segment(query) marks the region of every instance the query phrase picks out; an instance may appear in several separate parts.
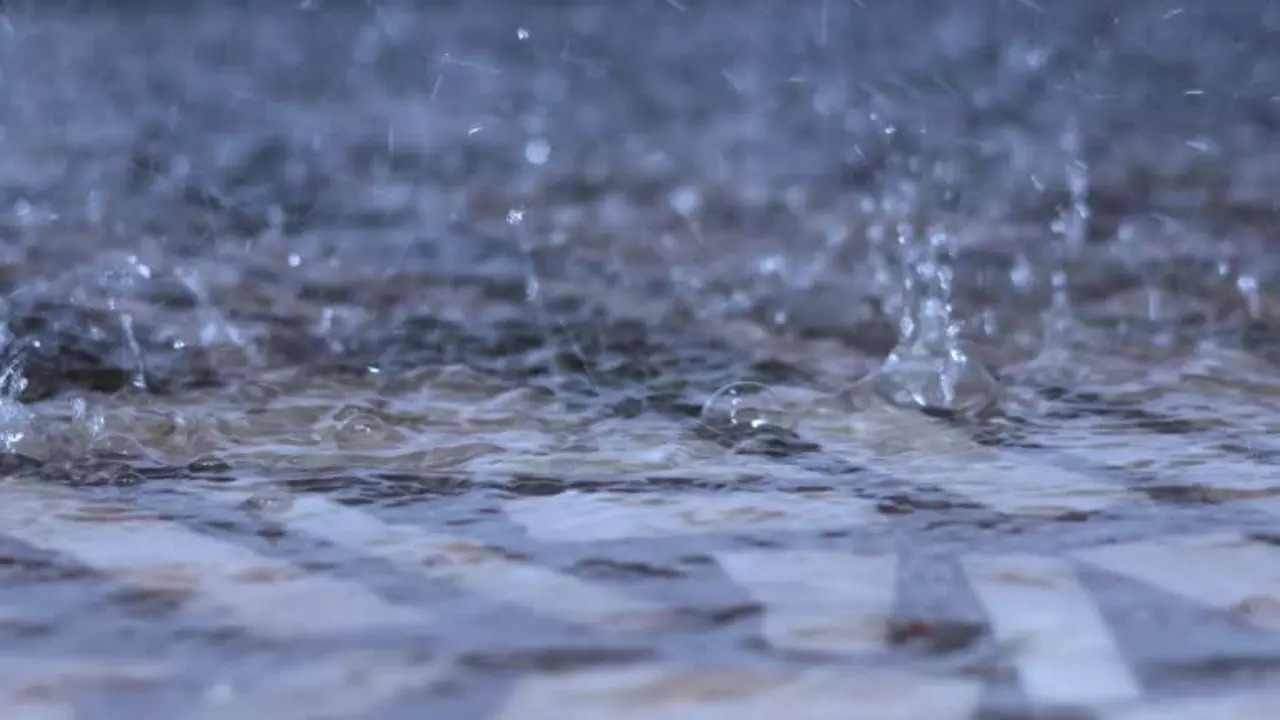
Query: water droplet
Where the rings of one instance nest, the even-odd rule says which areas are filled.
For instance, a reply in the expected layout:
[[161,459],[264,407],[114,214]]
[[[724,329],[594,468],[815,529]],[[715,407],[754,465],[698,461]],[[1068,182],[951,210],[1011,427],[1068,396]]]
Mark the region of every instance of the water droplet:
[[85,213],[88,220],[92,223],[97,224],[102,222],[105,216],[105,199],[101,190],[95,189],[89,192],[86,199],[85,208]]
[[1261,314],[1262,304],[1262,297],[1260,293],[1259,284],[1256,278],[1251,275],[1243,274],[1236,279],[1236,287],[1240,295],[1244,300],[1250,317],[1257,317]]
[[758,260],[757,265],[758,274],[762,276],[781,275],[785,268],[786,264],[786,260],[783,256],[776,254],[771,254]]
[[682,186],[671,193],[669,200],[671,207],[678,213],[684,216],[689,217],[697,213],[700,208],[702,200],[700,191],[696,187],[690,186]]
[[782,409],[782,405],[777,396],[768,386],[755,382],[737,382],[722,387],[710,396],[704,404],[700,414],[700,423],[717,434],[737,434],[771,426],[790,430],[793,422]]
[[523,27],[519,27],[517,30],[517,35],[518,39],[523,40],[527,40],[530,36],[529,30]]
[[552,148],[545,138],[534,138],[525,145],[524,154],[526,161],[531,164],[540,166],[547,162]]

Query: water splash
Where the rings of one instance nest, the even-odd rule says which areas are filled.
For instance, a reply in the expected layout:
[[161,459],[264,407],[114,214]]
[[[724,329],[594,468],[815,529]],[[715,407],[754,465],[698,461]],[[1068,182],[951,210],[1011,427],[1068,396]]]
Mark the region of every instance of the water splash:
[[1056,244],[1050,271],[1051,302],[1043,320],[1042,354],[1055,357],[1069,346],[1074,314],[1068,284],[1071,265],[1078,260],[1083,250],[1088,236],[1091,218],[1089,197],[1090,183],[1089,168],[1083,157],[1082,141],[1078,121],[1072,118],[1061,140],[1061,148],[1067,156],[1066,177],[1070,201],[1049,227],[1061,240]]
[[910,224],[900,223],[896,235],[904,302],[898,343],[875,372],[855,385],[853,396],[869,391],[883,399],[900,406],[936,408],[969,413],[984,410],[997,403],[999,386],[984,367],[967,353],[960,341],[960,325],[953,318],[954,236],[943,227],[931,227],[921,239]]
[[6,362],[0,370],[0,448],[6,453],[14,453],[26,437],[31,424],[31,412],[20,403],[18,399],[28,384],[22,373],[22,356],[19,352]]
[[[1065,173],[1068,201],[1049,225],[1054,241],[1045,270],[1050,292],[1049,307],[1040,315],[1041,333],[1039,352],[1028,361],[1009,369],[1010,376],[1063,385],[1076,385],[1084,377],[1081,368],[1090,365],[1077,356],[1079,346],[1088,344],[1078,320],[1078,314],[1069,286],[1073,268],[1082,258],[1091,229],[1092,213],[1090,198],[1091,181],[1090,168],[1084,157],[1083,140],[1078,120],[1072,116],[1059,141],[1059,148],[1065,157]],[[1032,279],[1037,274],[1035,265],[1024,253],[1014,272]],[[1014,277],[1015,285],[1027,284],[1022,277]]]

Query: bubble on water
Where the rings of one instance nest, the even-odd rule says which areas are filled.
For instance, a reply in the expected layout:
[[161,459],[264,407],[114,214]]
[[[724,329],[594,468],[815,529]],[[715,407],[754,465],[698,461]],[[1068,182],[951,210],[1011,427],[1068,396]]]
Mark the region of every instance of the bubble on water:
[[333,416],[337,425],[333,432],[333,440],[341,447],[383,447],[397,443],[402,439],[398,430],[372,409],[353,405],[341,407]]
[[524,156],[527,162],[533,165],[539,166],[545,164],[549,159],[551,151],[551,147],[548,141],[544,138],[539,137],[531,140],[526,143],[524,150]]
[[530,38],[530,33],[528,29],[520,26],[517,30],[517,38],[521,40],[526,40]]
[[771,427],[790,430],[794,424],[793,418],[789,417],[776,393],[765,384],[745,381],[732,383],[719,389],[708,398],[701,409],[700,421],[703,426],[718,434],[724,435],[746,433]]
[[274,515],[286,513],[292,506],[294,501],[293,494],[281,487],[275,485],[271,485],[258,489],[240,504],[240,508],[257,515]]
[[187,465],[188,470],[194,473],[206,474],[211,473],[222,473],[230,470],[231,466],[216,455],[205,455],[194,458]]
[[507,213],[506,220],[509,225],[516,226],[520,225],[524,222],[525,214],[525,208],[510,208]]

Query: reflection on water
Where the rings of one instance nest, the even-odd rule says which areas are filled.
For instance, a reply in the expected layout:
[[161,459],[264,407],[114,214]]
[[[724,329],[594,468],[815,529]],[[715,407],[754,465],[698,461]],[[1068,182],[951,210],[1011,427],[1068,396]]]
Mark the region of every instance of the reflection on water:
[[957,718],[1091,712],[1110,718],[1262,717],[1274,704],[1280,501],[1275,235],[1280,13],[1265,3],[813,2],[799,5],[673,2],[513,4],[493,10],[390,2],[346,6],[0,9],[0,78],[13,102],[0,105],[0,626],[8,646],[0,694],[6,717],[419,717],[424,706],[443,717],[764,717],[801,706],[803,717]]

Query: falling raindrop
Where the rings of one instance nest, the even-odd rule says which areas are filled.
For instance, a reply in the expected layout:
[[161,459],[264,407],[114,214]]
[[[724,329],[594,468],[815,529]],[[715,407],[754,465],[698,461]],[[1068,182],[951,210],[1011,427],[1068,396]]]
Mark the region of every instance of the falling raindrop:
[[539,166],[544,164],[548,161],[551,151],[551,147],[547,140],[539,137],[531,140],[525,145],[524,152],[524,156],[527,162],[533,165]]

